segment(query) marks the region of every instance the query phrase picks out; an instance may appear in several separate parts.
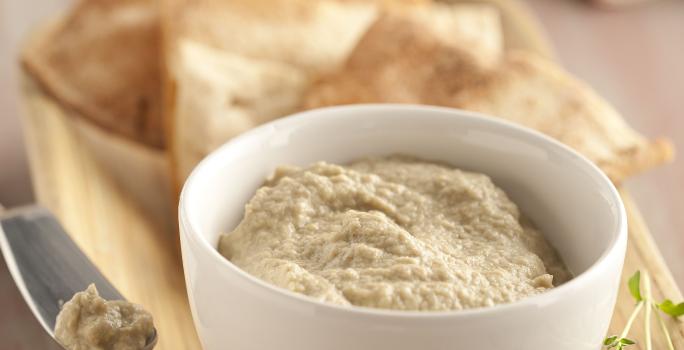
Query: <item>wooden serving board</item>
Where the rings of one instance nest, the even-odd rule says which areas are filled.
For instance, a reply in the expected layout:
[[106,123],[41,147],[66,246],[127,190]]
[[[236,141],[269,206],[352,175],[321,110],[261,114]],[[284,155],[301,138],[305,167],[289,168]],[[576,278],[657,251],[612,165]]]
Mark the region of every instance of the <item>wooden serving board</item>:
[[[173,205],[161,202],[171,191],[160,193],[166,186],[152,186],[144,196],[160,201],[154,210],[149,202],[141,206],[139,189],[132,193],[133,186],[124,186],[113,176],[111,164],[103,164],[101,154],[92,150],[93,138],[113,138],[117,137],[90,126],[80,118],[75,118],[44,94],[30,78],[26,78],[23,85],[24,97],[24,125],[34,187],[38,202],[51,210],[57,216],[79,246],[128,299],[143,305],[153,313],[160,337],[157,349],[201,349],[191,318],[183,277]],[[634,303],[625,287],[627,278],[636,270],[648,270],[653,278],[653,292],[656,299],[668,298],[681,301],[682,297],[651,236],[628,192],[621,191],[629,218],[629,242],[623,277],[623,281],[611,327],[611,334],[620,332],[633,307]],[[502,9],[507,47],[524,48],[552,57],[552,51],[530,15],[514,2],[503,0],[480,0],[494,4]],[[143,161],[159,161],[165,155],[138,145],[126,144],[130,153]],[[684,349],[684,324],[668,318],[668,322],[676,349]],[[159,185],[168,183],[168,174],[153,173],[144,175],[148,178],[157,178]],[[655,340],[654,349],[667,349],[658,330],[654,328]],[[635,339],[642,339],[643,325],[637,321],[631,334]]]

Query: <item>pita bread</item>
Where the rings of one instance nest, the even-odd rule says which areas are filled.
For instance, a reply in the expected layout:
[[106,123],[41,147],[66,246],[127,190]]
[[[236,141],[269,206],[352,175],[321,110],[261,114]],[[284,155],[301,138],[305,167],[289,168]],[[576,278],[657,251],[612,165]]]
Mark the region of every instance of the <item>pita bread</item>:
[[176,123],[174,138],[182,152],[178,152],[176,162],[178,174],[184,179],[198,162],[208,153],[229,139],[262,123],[294,111],[308,82],[307,76],[304,71],[288,64],[271,60],[249,58],[226,51],[219,50],[188,40],[182,40],[179,46],[179,63],[176,67],[177,79],[177,92]]
[[175,19],[171,35],[174,40],[187,39],[202,43],[222,50],[240,54],[248,58],[263,59],[282,62],[311,71],[320,71],[337,63],[341,63],[376,16],[377,8],[369,4],[356,2],[345,4],[329,1],[291,0],[266,0],[234,1],[205,0],[186,2],[176,7],[173,15]]
[[268,0],[236,1],[205,0],[188,2],[175,6],[173,26],[169,26],[171,41],[177,41],[182,38],[193,40],[216,48],[241,54],[247,57],[285,62],[312,72],[331,70],[342,63],[368,28],[382,11],[391,11],[415,19],[443,40],[469,49],[483,56],[485,60],[493,60],[501,55],[503,46],[500,21],[497,9],[490,5],[482,4],[457,4],[431,3],[426,1],[368,0],[324,1],[296,0]]
[[424,23],[434,35],[449,44],[477,48],[477,56],[484,62],[497,60],[501,53],[502,47],[498,13],[491,6],[467,5],[404,5],[387,8],[362,0],[345,3],[333,1],[287,0],[244,2],[212,1],[204,0],[197,6],[180,6],[176,12],[178,25],[172,37],[175,41],[169,45],[171,52],[167,57],[170,77],[175,86],[175,93],[171,102],[171,132],[173,161],[177,179],[180,184],[198,161],[213,149],[239,133],[259,124],[295,112],[305,89],[315,75],[334,70],[340,66],[368,28],[383,11],[392,11]]
[[25,48],[22,59],[23,65],[32,77],[60,102],[101,127],[154,147],[162,148],[164,144],[160,106],[161,73],[159,66],[160,37],[159,32],[159,18],[155,2],[144,0],[84,0],[79,2],[69,14],[36,35]]
[[433,36],[443,44],[455,46],[471,52],[481,63],[488,64],[496,63],[502,57],[504,46],[503,33],[501,25],[501,20],[498,9],[490,4],[463,3],[457,4],[435,3],[430,6],[395,7],[394,10],[386,10],[390,15],[405,18],[422,25],[427,32],[423,35]]
[[476,59],[470,52],[445,45],[433,37],[422,35],[424,31],[419,24],[391,16],[387,16],[378,20],[361,40],[343,68],[322,78],[310,87],[304,99],[304,108],[310,108],[341,104],[373,102],[415,103],[455,107],[494,115],[541,131],[578,150],[601,167],[614,181],[618,182],[633,174],[670,160],[672,156],[672,147],[666,140],[649,141],[629,127],[617,112],[588,87],[549,62],[533,54],[520,52],[508,53],[497,66],[487,66]]

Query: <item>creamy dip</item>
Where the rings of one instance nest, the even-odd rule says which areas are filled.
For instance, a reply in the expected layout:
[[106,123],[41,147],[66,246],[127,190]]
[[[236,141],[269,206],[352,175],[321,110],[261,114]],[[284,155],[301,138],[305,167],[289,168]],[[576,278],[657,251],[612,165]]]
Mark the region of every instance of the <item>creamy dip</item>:
[[55,339],[68,350],[139,350],[144,348],[148,339],[154,334],[154,328],[152,316],[140,306],[124,301],[107,301],[100,297],[94,284],[91,284],[86,290],[75,294],[71,300],[64,304],[57,318],[55,329]]
[[234,264],[251,274],[274,285],[330,303],[400,310],[455,310],[490,306],[514,301],[543,292],[569,279],[570,274],[552,247],[520,212],[516,205],[484,174],[463,171],[445,165],[396,156],[363,160],[344,166],[319,162],[304,168],[280,166],[246,205],[244,217],[235,230],[221,235],[218,251]]

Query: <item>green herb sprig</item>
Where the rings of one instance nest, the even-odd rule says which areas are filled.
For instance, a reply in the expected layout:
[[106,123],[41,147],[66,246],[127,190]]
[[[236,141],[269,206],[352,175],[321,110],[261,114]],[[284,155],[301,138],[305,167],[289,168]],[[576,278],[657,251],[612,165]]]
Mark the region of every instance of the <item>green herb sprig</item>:
[[[609,349],[621,350],[631,345],[637,344],[634,340],[627,338],[629,332],[634,321],[642,309],[645,309],[644,319],[645,349],[652,350],[651,323],[651,313],[655,314],[657,320],[666,340],[669,350],[675,350],[672,340],[666,325],[658,310],[672,317],[677,318],[684,315],[684,302],[676,304],[668,299],[658,303],[654,301],[652,296],[650,279],[647,272],[644,272],[643,280],[639,270],[628,279],[628,288],[630,293],[636,302],[635,308],[629,318],[621,334],[606,337],[603,342],[604,348]],[[643,282],[643,293],[641,287]]]

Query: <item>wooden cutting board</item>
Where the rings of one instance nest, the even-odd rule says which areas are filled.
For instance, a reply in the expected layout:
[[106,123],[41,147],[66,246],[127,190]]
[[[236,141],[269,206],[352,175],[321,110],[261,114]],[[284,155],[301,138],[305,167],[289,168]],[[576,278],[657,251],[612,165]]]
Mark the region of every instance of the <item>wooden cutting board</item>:
[[[81,118],[75,118],[44,94],[27,76],[23,83],[24,99],[24,126],[34,188],[38,202],[52,210],[76,242],[109,279],[132,301],[142,304],[152,312],[160,337],[157,349],[200,349],[190,313],[182,272],[176,227],[172,206],[165,202],[164,186],[150,186],[142,196],[159,202],[140,205],[141,190],[131,193],[132,186],[123,186],[111,172],[112,164],[102,159],[101,152],[93,151],[93,139],[106,139],[114,143],[120,142],[132,156],[139,158],[141,162],[163,162],[164,153],[130,143],[88,124]],[[635,270],[648,270],[653,277],[653,292],[656,299],[682,300],[681,295],[634,203],[627,192],[621,191],[629,218],[629,242],[622,286],[626,286],[626,280]],[[507,48],[526,48],[552,58],[552,51],[533,18],[515,2],[503,0],[480,0],[499,6],[502,10]],[[610,334],[620,332],[634,304],[626,288],[621,288]],[[668,318],[676,349],[684,349],[684,324]],[[146,178],[157,178],[159,184],[168,184],[168,174],[149,173]],[[643,326],[637,322],[631,334],[635,339],[642,339]],[[654,349],[666,349],[656,328]]]

